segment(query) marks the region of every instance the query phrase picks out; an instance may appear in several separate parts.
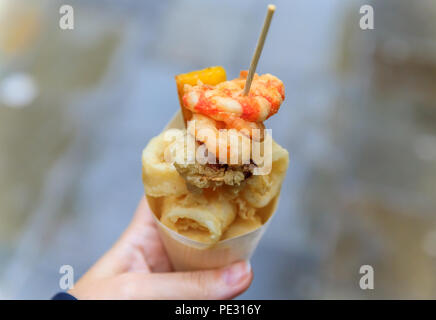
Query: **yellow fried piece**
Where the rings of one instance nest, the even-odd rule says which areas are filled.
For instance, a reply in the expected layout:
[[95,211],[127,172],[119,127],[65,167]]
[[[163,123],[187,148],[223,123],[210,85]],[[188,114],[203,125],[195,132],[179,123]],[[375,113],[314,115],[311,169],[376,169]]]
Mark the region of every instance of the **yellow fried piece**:
[[237,237],[248,233],[261,227],[262,226],[262,222],[259,216],[254,216],[250,219],[244,219],[239,216],[232,222],[232,223],[226,231],[221,238],[221,240],[223,240]]
[[178,92],[179,100],[185,123],[190,120],[192,115],[191,111],[183,107],[183,102],[184,88],[185,84],[193,86],[197,85],[199,81],[205,84],[212,85],[216,85],[221,82],[226,81],[226,72],[224,68],[220,66],[213,66],[201,70],[193,71],[188,73],[176,75],[175,78]]
[[188,194],[177,197],[173,196],[164,198],[163,203],[161,221],[165,225],[183,235],[195,240],[206,243],[214,243],[218,242],[223,234],[236,217],[236,207],[228,200],[216,193],[208,198],[203,195]]
[[[158,136],[151,139],[147,146],[143,151],[142,158],[142,177],[145,189],[145,193],[149,196],[157,197],[174,195],[176,196],[188,193],[188,191],[184,179],[179,174],[173,165],[173,164],[166,161],[164,154],[167,149],[173,142],[165,139],[166,130]],[[177,131],[182,131],[175,129],[171,129]]]
[[279,194],[282,182],[284,179],[289,163],[289,156],[288,151],[273,141],[272,150],[272,171],[267,175],[254,175],[247,180],[247,184],[242,191],[242,197],[252,208],[261,208],[266,206],[273,198]]

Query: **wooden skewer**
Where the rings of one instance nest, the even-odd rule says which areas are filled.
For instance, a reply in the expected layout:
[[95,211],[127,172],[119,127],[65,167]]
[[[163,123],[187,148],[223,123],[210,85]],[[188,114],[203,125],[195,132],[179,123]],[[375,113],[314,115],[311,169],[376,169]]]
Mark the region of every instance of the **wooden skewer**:
[[270,25],[272,18],[276,8],[276,6],[270,3],[267,8],[267,14],[265,18],[261,33],[259,37],[255,51],[253,56],[251,62],[249,70],[244,88],[243,95],[247,95],[250,89],[251,85],[257,66],[264,44]]

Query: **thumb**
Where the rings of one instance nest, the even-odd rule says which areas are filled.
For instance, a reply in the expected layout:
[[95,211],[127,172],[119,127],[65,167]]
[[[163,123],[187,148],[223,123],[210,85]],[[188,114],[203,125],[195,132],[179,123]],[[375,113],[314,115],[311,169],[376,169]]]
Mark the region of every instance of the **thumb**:
[[138,286],[136,292],[139,299],[230,299],[235,297],[245,291],[249,286],[253,277],[250,264],[248,261],[236,263],[224,268],[203,271],[185,272],[159,273],[153,273],[143,276],[141,281],[137,281]]

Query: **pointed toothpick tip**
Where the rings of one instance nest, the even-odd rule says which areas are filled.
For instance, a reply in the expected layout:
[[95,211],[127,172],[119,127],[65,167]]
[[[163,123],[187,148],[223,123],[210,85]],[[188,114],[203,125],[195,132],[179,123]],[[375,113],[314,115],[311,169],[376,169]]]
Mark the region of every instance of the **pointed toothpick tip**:
[[276,8],[276,6],[270,3],[267,8],[267,12],[262,29],[261,33],[259,37],[255,51],[252,58],[249,70],[244,88],[243,95],[248,95],[251,85],[257,66],[264,44],[270,25],[272,18]]

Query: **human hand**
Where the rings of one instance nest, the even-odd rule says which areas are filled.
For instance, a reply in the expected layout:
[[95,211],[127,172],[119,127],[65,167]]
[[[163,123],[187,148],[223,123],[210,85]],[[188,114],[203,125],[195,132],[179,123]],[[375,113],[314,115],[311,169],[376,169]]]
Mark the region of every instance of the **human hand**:
[[188,272],[172,272],[171,265],[159,236],[157,228],[145,197],[143,196],[129,226],[111,249],[91,267],[89,271],[76,283],[69,293],[79,299],[230,299],[240,294],[248,288],[253,277],[249,262],[239,262],[224,268],[211,270]]

